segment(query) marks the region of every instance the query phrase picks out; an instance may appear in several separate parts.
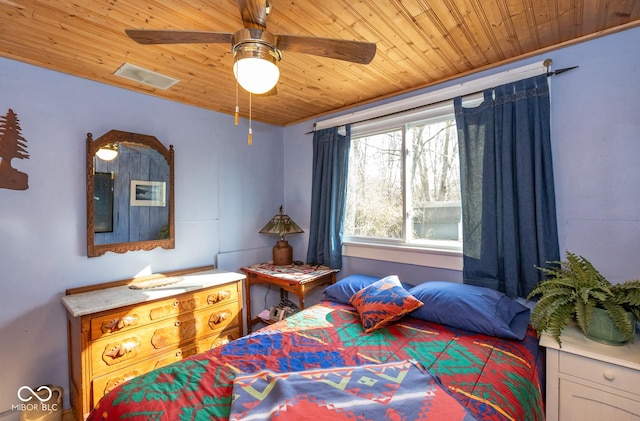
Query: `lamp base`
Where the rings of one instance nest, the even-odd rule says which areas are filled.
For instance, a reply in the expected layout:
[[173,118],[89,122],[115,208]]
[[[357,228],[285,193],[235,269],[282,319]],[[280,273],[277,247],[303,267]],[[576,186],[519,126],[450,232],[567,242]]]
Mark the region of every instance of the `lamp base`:
[[279,240],[273,248],[273,264],[277,266],[292,265],[292,248],[286,240]]

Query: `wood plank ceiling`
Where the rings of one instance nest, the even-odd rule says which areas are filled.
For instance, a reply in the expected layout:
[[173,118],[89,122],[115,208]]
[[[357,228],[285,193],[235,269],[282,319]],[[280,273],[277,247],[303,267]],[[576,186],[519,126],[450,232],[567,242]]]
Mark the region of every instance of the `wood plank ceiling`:
[[[638,25],[640,21],[640,0],[332,0],[300,1],[271,0],[272,11],[267,20],[267,29],[273,33],[306,35],[375,42],[378,52],[371,64],[363,65],[286,51],[279,66],[281,73],[276,95],[252,97],[252,118],[277,125],[286,125],[324,115],[330,112],[427,86],[554,48]],[[233,33],[243,27],[237,3],[229,0],[0,0],[0,56],[89,79],[232,115],[236,102],[236,84],[232,74],[231,45],[219,44],[139,45],[125,35],[125,28],[209,30]],[[166,91],[113,75],[114,71],[126,62],[181,80]],[[241,90],[239,96],[241,115],[248,116],[249,94]]]

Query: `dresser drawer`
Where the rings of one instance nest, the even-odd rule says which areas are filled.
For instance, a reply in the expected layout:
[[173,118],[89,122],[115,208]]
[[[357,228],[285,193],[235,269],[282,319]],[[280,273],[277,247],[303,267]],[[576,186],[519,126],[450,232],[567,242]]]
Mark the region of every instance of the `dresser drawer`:
[[91,393],[94,405],[106,394],[120,384],[152,370],[166,366],[170,364],[227,343],[241,336],[238,326],[190,344],[185,345],[146,359],[137,363],[133,366],[129,366],[101,376],[94,378],[92,382]]
[[133,364],[144,359],[153,354],[157,354],[164,351],[169,347],[174,347],[179,344],[190,342],[210,336],[215,333],[239,325],[239,308],[237,303],[224,304],[190,314],[186,314],[123,332],[103,338],[91,344],[91,363],[94,374],[101,374],[113,371],[118,368]]
[[168,318],[214,306],[238,301],[238,289],[237,284],[233,283],[203,291],[180,295],[176,297],[114,311],[92,318],[90,322],[90,339],[94,340],[121,332],[125,332],[148,323]]
[[628,421],[640,419],[640,402],[636,400],[626,398],[615,393],[608,393],[598,389],[569,381],[564,379],[560,379],[559,386],[559,398],[562,404],[559,410],[559,420],[564,421]]
[[181,347],[174,352],[170,353],[166,356],[157,357],[153,357],[156,362],[153,369],[163,367],[172,363],[199,353],[207,351],[218,346],[226,344],[240,337],[240,332],[238,327],[223,331],[219,335],[214,335],[198,341],[194,344]]
[[564,352],[561,352],[559,356],[559,371],[566,374],[587,380],[591,382],[629,392],[636,393],[640,380],[640,372],[629,368],[596,360],[590,358]]

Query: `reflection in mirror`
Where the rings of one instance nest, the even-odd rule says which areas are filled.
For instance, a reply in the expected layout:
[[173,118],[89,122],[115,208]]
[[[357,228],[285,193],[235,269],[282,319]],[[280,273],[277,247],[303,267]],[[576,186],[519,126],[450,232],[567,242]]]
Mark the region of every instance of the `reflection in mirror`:
[[[108,233],[113,232],[113,212],[114,180],[115,174],[112,172],[95,172],[93,177],[94,179],[94,233]],[[96,243],[101,243],[97,237]]]
[[168,248],[175,248],[175,234],[173,215],[174,204],[173,161],[173,146],[167,148],[153,136],[113,130],[94,140],[89,132],[87,136],[87,252],[89,257],[99,256],[109,251],[120,253],[135,250],[150,250],[157,247]]
[[[116,159],[105,161],[94,155],[94,221],[95,244],[125,243],[160,239],[160,232],[169,222],[168,208],[165,200],[151,200],[155,198],[164,198],[169,177],[169,167],[163,156],[158,152],[145,145],[120,142]],[[112,230],[102,229],[107,225],[110,218],[112,222]],[[114,200],[108,200],[111,193]]]

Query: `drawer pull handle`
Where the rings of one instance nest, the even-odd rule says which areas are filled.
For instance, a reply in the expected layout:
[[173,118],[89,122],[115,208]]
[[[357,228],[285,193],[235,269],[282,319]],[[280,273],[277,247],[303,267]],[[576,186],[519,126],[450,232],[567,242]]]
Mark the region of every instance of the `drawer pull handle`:
[[615,378],[615,373],[609,370],[605,370],[603,373],[604,378],[610,381],[613,381]]
[[126,373],[122,375],[111,378],[106,384],[103,395],[105,395],[110,391],[120,384],[140,375],[142,373],[139,369],[135,369],[130,372]]
[[177,359],[178,358],[182,355],[182,351],[177,351],[175,355],[176,355]]
[[225,291],[220,291],[213,294],[210,294],[207,298],[208,305],[209,304],[214,304],[219,302],[225,300],[229,299],[231,296],[231,292],[227,290],[223,290]]
[[124,328],[137,324],[138,320],[138,317],[135,313],[134,315],[128,315],[120,317],[117,317],[111,320],[103,322],[101,327],[102,333],[109,333],[116,332]]
[[105,352],[105,355],[112,358],[119,358],[132,351],[138,344],[130,342],[124,342],[126,343],[119,344],[112,347],[112,348]]
[[212,348],[219,346],[228,344],[229,342],[233,340],[233,336],[229,335],[228,336],[221,338],[214,342]]
[[232,312],[228,310],[224,310],[217,313],[211,314],[211,315],[209,319],[208,324],[211,329],[215,329],[218,325],[222,323],[228,319],[232,316]]
[[173,302],[173,306],[176,307],[178,307],[180,303],[177,299],[176,301]]
[[177,327],[179,327],[181,323],[181,322],[182,321],[178,320],[173,324]]
[[140,344],[137,339],[133,338],[122,342],[107,344],[103,352],[102,357],[103,361],[109,366],[116,363],[129,360],[137,355],[140,347]]

